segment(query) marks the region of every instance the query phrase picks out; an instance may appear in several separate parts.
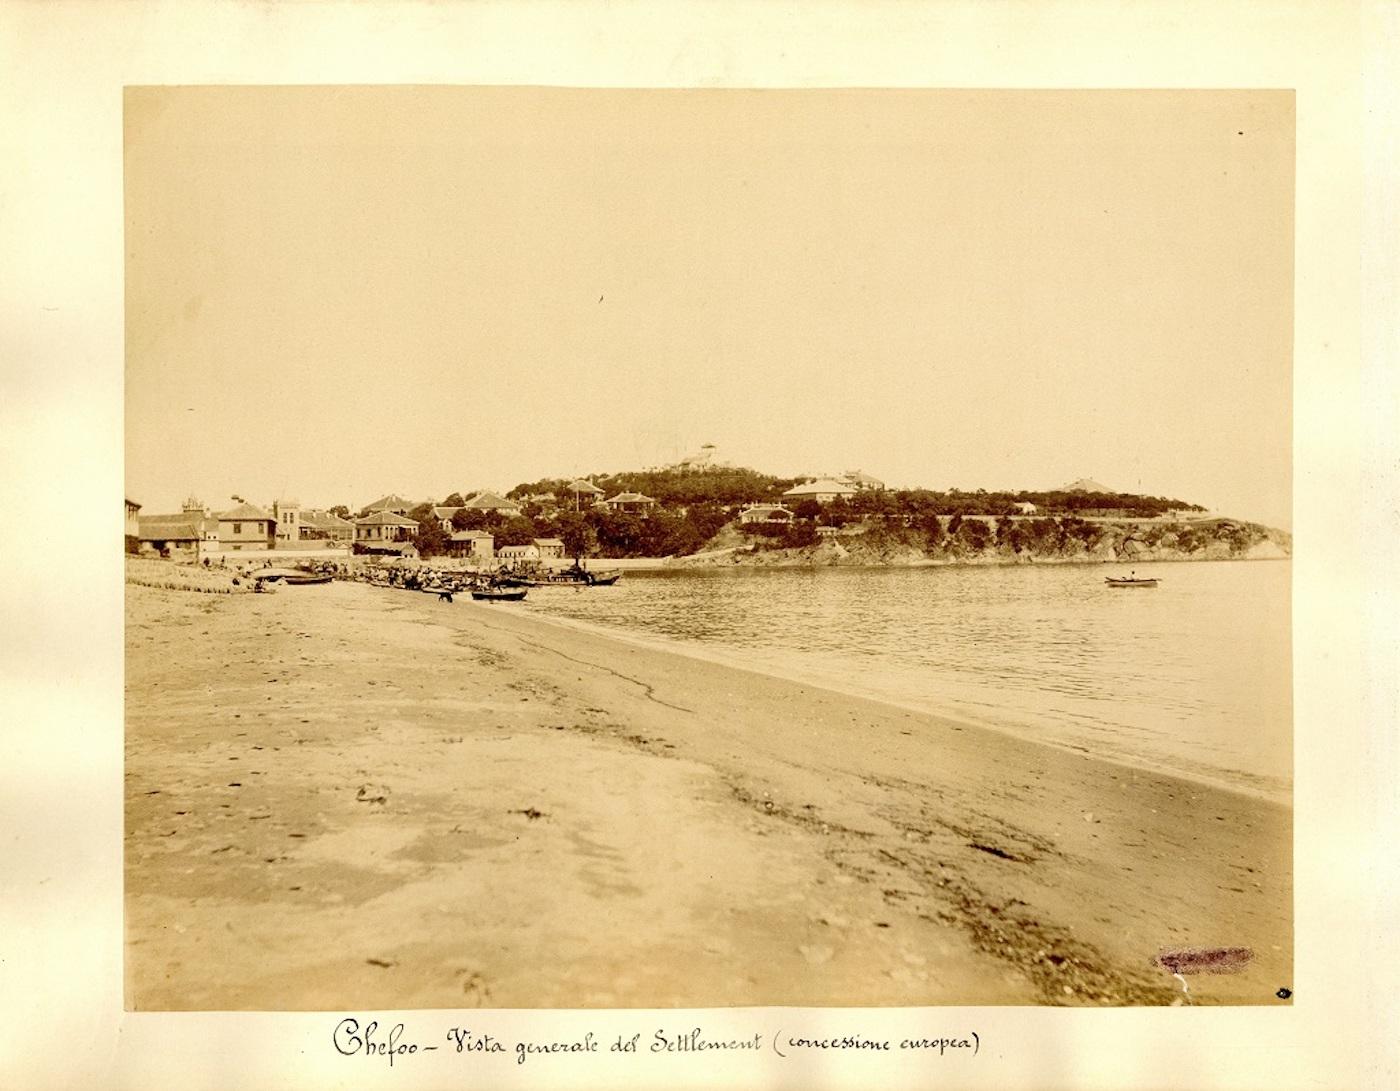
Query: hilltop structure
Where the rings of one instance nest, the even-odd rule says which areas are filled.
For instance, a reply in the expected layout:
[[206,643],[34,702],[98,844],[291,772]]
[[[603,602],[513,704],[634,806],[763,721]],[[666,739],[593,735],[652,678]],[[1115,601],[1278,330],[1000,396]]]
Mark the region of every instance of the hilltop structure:
[[1082,478],[1063,486],[1057,491],[1069,493],[1114,494],[1115,491],[1092,479]]
[[871,490],[883,490],[887,487],[884,482],[858,469],[847,471],[834,477],[837,482],[847,485],[858,491]]

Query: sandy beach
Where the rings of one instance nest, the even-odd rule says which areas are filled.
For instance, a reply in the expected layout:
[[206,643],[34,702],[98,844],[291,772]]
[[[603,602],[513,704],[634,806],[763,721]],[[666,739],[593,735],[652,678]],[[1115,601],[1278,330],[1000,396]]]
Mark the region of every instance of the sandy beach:
[[[263,595],[213,595],[127,585],[126,857],[127,1007],[137,1010],[821,1005],[1286,1003],[1275,994],[1292,983],[1291,810],[1274,803],[866,700],[556,625],[500,607],[345,582]],[[1190,975],[1188,989],[1152,962],[1163,947],[1250,947],[1254,957],[1240,973]]]

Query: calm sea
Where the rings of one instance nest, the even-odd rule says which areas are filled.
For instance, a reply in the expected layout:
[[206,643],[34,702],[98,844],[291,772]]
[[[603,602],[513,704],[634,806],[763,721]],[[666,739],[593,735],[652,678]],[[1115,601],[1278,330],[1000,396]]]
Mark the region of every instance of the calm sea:
[[1173,772],[1285,801],[1291,794],[1290,566],[1288,562],[1200,562],[1151,565],[1145,572],[1162,580],[1156,589],[1112,590],[1102,580],[1118,569],[1104,566],[766,569],[631,571],[612,589],[535,588],[524,605],[529,611],[743,666],[978,723],[1137,765]]

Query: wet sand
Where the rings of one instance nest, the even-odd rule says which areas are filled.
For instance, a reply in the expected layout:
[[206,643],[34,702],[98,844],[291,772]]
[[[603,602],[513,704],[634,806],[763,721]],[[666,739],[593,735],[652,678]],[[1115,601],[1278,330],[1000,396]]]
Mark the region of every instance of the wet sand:
[[1280,1004],[1276,990],[1291,986],[1291,810],[1255,798],[1111,763],[895,707],[550,624],[503,606],[441,602],[425,594],[340,583],[255,596],[220,596],[127,586],[126,882],[127,1006],[133,1010],[792,1005],[1181,1004],[1182,984],[1152,963],[1162,947],[1251,947],[1254,958],[1241,973],[1190,976],[1190,1003]]

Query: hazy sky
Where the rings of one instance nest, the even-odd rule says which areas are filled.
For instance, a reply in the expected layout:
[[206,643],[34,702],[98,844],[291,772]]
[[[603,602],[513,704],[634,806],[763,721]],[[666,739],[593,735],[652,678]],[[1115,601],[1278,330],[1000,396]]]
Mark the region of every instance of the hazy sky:
[[1291,92],[611,91],[518,88],[215,88],[131,88],[126,97],[127,490],[151,512],[174,509],[191,490],[218,509],[235,493],[264,505],[277,496],[357,507],[391,490],[416,499],[552,476],[654,466],[713,442],[720,458],[782,475],[862,468],[896,486],[1047,488],[1087,475],[1115,488],[1176,496],[1228,513],[1290,526],[1293,102]]

